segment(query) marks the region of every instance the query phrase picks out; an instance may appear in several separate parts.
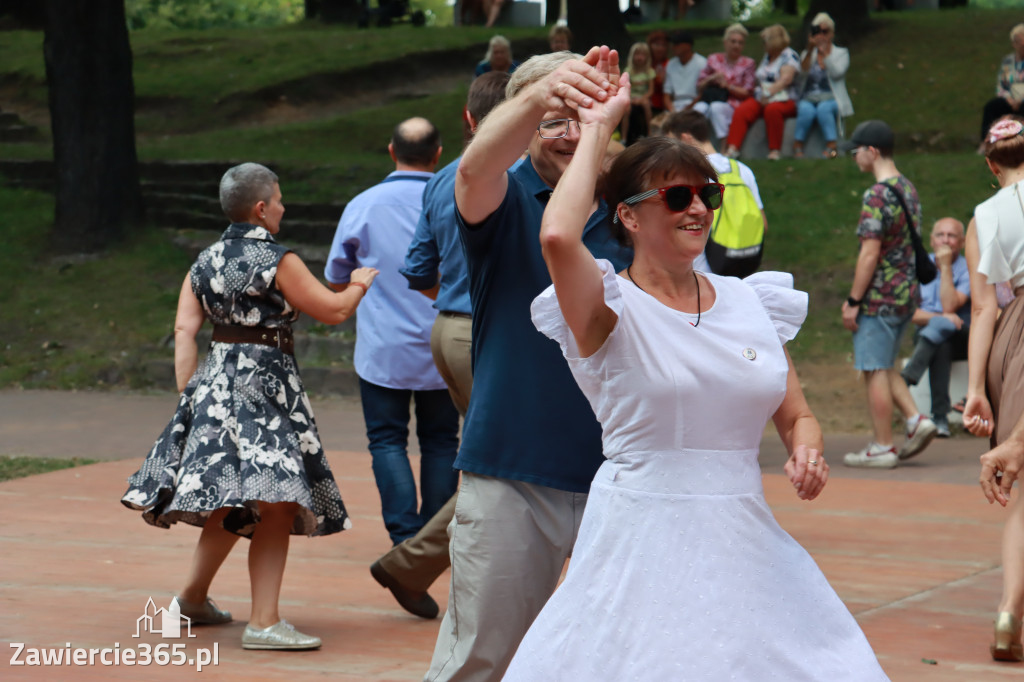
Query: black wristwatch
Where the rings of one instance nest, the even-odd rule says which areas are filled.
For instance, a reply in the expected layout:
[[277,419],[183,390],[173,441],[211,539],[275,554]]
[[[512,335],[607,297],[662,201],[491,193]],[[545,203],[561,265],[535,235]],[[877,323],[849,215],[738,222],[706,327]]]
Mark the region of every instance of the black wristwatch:
[[847,304],[851,307],[858,307],[862,304],[862,299],[860,300],[854,298],[851,296],[847,298]]

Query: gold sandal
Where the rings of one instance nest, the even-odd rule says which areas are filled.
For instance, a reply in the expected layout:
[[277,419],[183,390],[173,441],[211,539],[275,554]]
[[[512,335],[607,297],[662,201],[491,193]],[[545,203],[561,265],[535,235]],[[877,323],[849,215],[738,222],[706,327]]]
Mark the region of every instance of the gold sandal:
[[1024,646],[1021,641],[1022,631],[1022,620],[1016,617],[1010,612],[1000,612],[995,622],[995,641],[990,647],[990,652],[994,660],[1019,662],[1024,660]]

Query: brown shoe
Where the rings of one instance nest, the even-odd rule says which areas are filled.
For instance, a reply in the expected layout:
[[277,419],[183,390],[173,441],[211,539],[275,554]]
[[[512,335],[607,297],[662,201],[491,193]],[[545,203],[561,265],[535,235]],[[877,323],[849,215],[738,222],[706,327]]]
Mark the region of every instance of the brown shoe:
[[426,591],[419,592],[411,590],[401,585],[401,583],[383,568],[378,560],[371,565],[370,570],[371,574],[378,583],[389,590],[402,608],[412,614],[425,619],[435,619],[440,611],[438,605]]

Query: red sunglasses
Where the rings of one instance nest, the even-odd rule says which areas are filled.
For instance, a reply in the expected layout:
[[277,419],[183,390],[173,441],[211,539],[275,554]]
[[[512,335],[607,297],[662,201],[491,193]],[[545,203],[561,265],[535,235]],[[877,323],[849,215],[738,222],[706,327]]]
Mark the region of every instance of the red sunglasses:
[[[720,208],[723,200],[725,187],[719,183],[706,183],[702,185],[687,185],[683,184],[654,189],[631,196],[621,202],[629,206],[634,205],[656,195],[660,194],[668,209],[673,212],[682,212],[687,210],[691,204],[694,196],[698,197],[706,208],[710,211]],[[613,222],[619,222],[617,213],[613,218]]]

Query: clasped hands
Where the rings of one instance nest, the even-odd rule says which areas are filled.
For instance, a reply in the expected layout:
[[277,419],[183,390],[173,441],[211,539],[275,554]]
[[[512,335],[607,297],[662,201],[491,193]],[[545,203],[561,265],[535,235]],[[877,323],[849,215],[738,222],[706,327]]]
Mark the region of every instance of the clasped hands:
[[561,112],[579,118],[581,125],[605,120],[616,126],[630,104],[629,74],[620,73],[618,52],[605,46],[591,48],[582,59],[566,61],[538,83],[535,92],[545,110],[551,112]]

